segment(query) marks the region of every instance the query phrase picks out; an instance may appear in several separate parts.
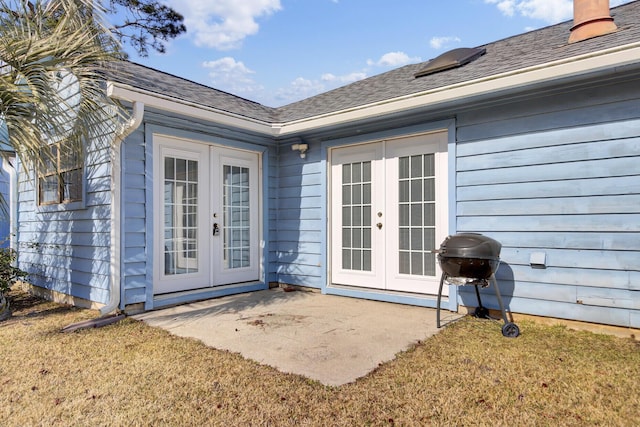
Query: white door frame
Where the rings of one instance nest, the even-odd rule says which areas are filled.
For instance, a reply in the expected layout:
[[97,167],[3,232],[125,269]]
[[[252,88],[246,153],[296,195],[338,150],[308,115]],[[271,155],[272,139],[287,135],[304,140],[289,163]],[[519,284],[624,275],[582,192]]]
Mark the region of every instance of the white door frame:
[[[235,283],[256,282],[261,279],[263,266],[260,249],[260,238],[263,228],[262,222],[263,218],[261,201],[262,183],[261,152],[243,150],[158,134],[153,134],[153,233],[153,295],[185,291]],[[186,208],[197,212],[197,225],[194,231],[197,236],[195,243],[197,250],[196,257],[177,256],[181,254],[179,248],[174,254],[176,267],[188,270],[179,274],[166,272],[165,247],[164,158],[174,157],[180,159],[185,159],[197,162],[198,166],[197,180],[197,207],[191,206]],[[238,268],[228,268],[223,259],[226,252],[223,247],[225,240],[223,189],[223,164],[244,169],[248,172],[249,182],[249,246],[248,265]],[[176,228],[180,221],[187,222],[188,220],[177,215]],[[219,228],[217,235],[212,234],[216,222]],[[174,202],[173,210],[185,208]]]
[[[436,229],[435,244],[441,242],[448,235],[448,167],[448,129],[438,129],[433,131],[391,138],[361,142],[356,144],[330,147],[328,153],[329,175],[328,204],[329,219],[328,224],[329,254],[328,254],[330,269],[328,276],[329,286],[354,286],[378,290],[387,290],[432,295],[436,296],[441,272],[437,261],[435,276],[414,276],[398,274],[398,244],[397,181],[392,182],[393,169],[398,167],[387,159],[411,155],[417,153],[434,153],[436,170]],[[335,173],[337,164],[366,160],[376,158],[380,165],[372,167],[372,171],[382,172],[385,182],[384,189],[373,190],[372,203],[382,203],[382,216],[378,217],[378,208],[372,207],[372,242],[378,242],[382,239],[385,250],[373,255],[374,261],[371,272],[359,272],[343,271],[340,266],[341,248],[341,238],[335,238],[342,223],[341,203],[334,203],[336,189],[341,186],[339,173]],[[421,147],[429,147],[429,150],[416,150],[416,146]],[[375,225],[379,221],[382,225],[381,231]],[[447,286],[442,293],[447,294]],[[396,253],[389,252],[395,248]]]

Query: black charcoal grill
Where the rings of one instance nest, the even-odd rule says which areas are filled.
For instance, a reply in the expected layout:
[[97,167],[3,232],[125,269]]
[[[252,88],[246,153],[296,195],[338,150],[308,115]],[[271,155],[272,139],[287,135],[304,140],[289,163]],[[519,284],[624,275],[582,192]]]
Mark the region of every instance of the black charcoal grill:
[[477,233],[459,233],[447,237],[440,246],[437,257],[442,271],[437,301],[437,327],[440,328],[440,308],[443,286],[445,281],[450,285],[473,285],[478,299],[478,305],[474,314],[478,317],[489,318],[489,311],[483,307],[478,286],[487,287],[492,282],[504,322],[502,329],[503,335],[507,337],[515,337],[519,335],[519,327],[508,320],[504,307],[495,276],[500,260],[501,244],[495,240]]

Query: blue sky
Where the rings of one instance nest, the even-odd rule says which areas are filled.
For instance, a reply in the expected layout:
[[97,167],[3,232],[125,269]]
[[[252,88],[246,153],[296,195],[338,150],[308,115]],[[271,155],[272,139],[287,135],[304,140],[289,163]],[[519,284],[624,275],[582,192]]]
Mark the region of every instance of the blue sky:
[[[151,53],[146,59],[131,55],[133,61],[271,106],[281,106],[403,65],[429,60],[450,49],[461,47],[473,47],[572,18],[572,0],[266,0],[164,0],[184,16],[188,33],[169,43],[166,54]],[[629,1],[611,0],[612,7]]]

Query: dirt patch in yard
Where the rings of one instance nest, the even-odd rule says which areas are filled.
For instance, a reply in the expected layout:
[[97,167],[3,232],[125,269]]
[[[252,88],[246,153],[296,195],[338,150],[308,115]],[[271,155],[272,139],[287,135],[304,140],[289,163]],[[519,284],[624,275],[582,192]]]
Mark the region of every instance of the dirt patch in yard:
[[[435,336],[413,347],[358,381],[339,387],[328,387],[296,375],[280,373],[274,369],[244,359],[238,355],[209,348],[194,340],[180,338],[130,319],[106,327],[65,334],[60,330],[69,324],[97,317],[97,312],[61,306],[13,290],[11,296],[14,316],[0,325],[0,424],[9,426],[48,425],[442,425],[640,425],[640,344],[634,341],[527,322],[521,323],[522,336],[507,340],[500,332],[501,323],[467,318],[452,325]],[[268,323],[270,318],[247,320]]]

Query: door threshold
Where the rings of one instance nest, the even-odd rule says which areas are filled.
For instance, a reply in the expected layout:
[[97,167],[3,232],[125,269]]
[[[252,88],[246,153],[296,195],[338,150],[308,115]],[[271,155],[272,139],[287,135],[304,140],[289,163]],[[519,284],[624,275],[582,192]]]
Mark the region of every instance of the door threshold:
[[256,291],[269,289],[269,286],[265,282],[258,281],[254,282],[248,282],[212,287],[203,288],[180,292],[157,295],[153,296],[152,307],[145,307],[149,310],[161,308],[215,298],[236,294]]
[[[437,295],[403,292],[371,288],[366,288],[344,285],[331,284],[324,288],[323,293],[333,295],[344,296],[371,300],[417,306],[435,308],[437,304]],[[442,306],[448,309],[451,304],[449,297],[442,296]]]

